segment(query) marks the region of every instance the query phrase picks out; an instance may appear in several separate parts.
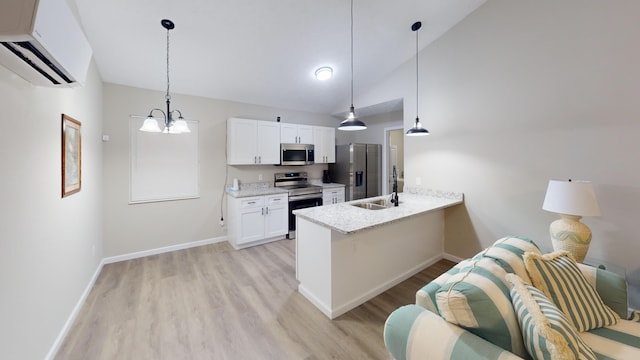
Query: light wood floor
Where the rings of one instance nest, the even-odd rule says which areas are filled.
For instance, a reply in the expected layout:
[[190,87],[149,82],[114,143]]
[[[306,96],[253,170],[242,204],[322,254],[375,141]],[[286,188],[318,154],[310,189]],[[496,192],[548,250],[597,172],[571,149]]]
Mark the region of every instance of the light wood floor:
[[383,325],[388,314],[401,305],[414,303],[416,290],[455,264],[443,260],[368,302],[334,320],[330,320],[297,292],[295,276],[295,241],[284,240],[237,251],[226,242],[105,265],[82,310],[57,354],[56,359],[314,359],[389,359],[383,341]]

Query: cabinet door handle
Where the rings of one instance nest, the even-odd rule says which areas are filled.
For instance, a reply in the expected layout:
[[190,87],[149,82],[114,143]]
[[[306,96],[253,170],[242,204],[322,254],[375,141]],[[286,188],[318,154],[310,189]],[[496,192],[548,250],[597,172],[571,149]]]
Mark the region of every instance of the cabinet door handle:
[[257,163],[257,156],[254,156],[254,164]]
[[264,216],[264,208],[262,208],[261,211],[261,215]]
[[266,211],[266,215],[270,214],[269,213],[269,209],[267,206]]
[[258,162],[261,163],[261,156],[258,156]]
[[248,202],[248,204],[254,204],[257,202],[253,201],[249,201],[251,202]]

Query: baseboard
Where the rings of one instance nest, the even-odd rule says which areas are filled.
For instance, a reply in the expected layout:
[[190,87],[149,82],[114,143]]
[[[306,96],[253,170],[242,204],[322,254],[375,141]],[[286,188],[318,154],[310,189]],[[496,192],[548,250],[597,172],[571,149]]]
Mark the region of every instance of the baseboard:
[[298,287],[298,292],[310,302],[319,310],[324,314],[330,319],[333,319],[332,314],[330,307],[325,304],[313,294],[309,291],[305,289],[303,285],[299,284]]
[[76,319],[97,279],[104,265],[117,262],[153,255],[179,250],[202,246],[215,243],[226,241],[227,236],[214,238],[174,245],[160,248],[137,252],[110,257],[102,259],[79,300],[72,311],[55,341],[48,354],[46,355],[45,360],[53,360],[68,333],[68,332]]
[[442,258],[450,261],[458,263],[464,260],[464,258],[461,258],[447,253],[443,253]]
[[56,355],[59,349],[73,324],[82,308],[102,269],[104,264],[104,258],[98,265],[98,266],[85,289],[82,294],[72,311],[55,341],[48,354],[46,355],[45,360],[52,360]]
[[108,264],[123,261],[154,255],[201,246],[222,242],[227,240],[226,235],[221,237],[213,238],[197,241],[173,245],[165,247],[147,250],[125,254],[109,257],[103,259],[104,264]]

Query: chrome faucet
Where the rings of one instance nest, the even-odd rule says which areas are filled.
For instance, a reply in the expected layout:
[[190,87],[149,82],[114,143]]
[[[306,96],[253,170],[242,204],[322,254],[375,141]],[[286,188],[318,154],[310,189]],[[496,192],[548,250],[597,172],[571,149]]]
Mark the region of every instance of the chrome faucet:
[[396,167],[394,164],[393,169],[393,191],[391,195],[391,203],[393,203],[395,207],[399,206],[398,190],[397,173]]

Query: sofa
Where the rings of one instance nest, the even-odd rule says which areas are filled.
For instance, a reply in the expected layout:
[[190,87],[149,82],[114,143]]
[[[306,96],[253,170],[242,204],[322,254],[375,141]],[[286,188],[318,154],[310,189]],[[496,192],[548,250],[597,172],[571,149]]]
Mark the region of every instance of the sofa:
[[415,304],[405,305],[393,311],[387,318],[384,328],[384,342],[389,353],[396,360],[415,359],[640,359],[640,312],[628,310],[627,280],[622,276],[600,268],[577,263],[567,252],[543,254],[533,241],[519,237],[504,237],[471,258],[462,261],[446,272],[417,291]]

